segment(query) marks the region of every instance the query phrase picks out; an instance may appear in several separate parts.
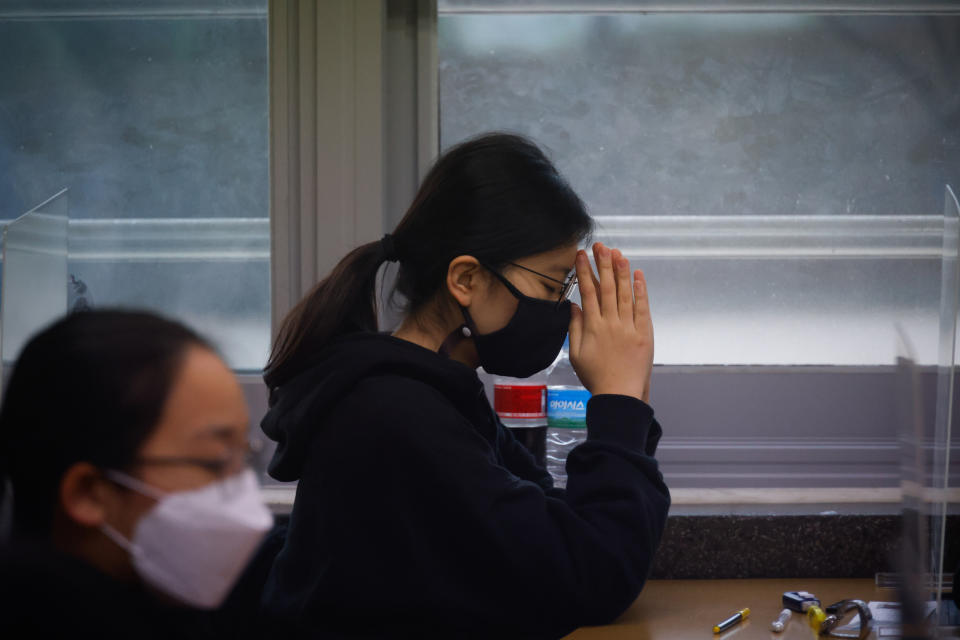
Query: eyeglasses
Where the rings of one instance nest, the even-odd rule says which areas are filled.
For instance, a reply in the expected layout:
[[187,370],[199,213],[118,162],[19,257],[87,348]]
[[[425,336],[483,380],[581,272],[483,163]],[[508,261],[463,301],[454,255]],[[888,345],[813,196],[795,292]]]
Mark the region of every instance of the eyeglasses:
[[[560,285],[560,292],[556,303],[557,307],[571,296],[578,282],[575,268],[570,271],[563,281],[557,279],[525,266],[512,262],[506,262],[510,265],[529,272]],[[484,266],[501,279],[514,293],[523,295],[497,271],[491,267],[484,264]]]
[[250,467],[259,452],[259,448],[249,444],[247,446],[233,449],[224,456],[219,458],[205,458],[185,456],[157,456],[139,457],[134,460],[134,465],[191,466],[201,468],[217,476],[225,476]]

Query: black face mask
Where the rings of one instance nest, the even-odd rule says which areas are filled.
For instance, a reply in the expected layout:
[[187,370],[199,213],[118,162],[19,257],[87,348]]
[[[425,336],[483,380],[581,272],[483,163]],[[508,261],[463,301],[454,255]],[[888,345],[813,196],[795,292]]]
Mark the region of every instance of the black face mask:
[[481,366],[490,374],[521,378],[526,378],[548,367],[555,359],[562,348],[567,335],[571,317],[571,303],[568,299],[559,303],[530,297],[521,293],[502,275],[491,269],[491,271],[519,301],[516,311],[506,326],[492,333],[480,335],[466,308],[461,308],[468,327],[474,340]]

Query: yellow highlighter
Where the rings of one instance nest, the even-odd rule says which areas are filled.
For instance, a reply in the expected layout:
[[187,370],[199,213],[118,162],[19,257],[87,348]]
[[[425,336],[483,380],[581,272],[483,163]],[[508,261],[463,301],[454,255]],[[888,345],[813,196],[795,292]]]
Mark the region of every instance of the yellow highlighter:
[[749,617],[750,613],[750,608],[744,608],[713,627],[713,633],[718,634],[732,627]]

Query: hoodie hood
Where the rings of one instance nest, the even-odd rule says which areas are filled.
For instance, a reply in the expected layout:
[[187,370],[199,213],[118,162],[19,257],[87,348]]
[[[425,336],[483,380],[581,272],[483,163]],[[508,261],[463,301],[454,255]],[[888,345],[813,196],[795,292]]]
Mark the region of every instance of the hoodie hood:
[[279,443],[267,470],[273,478],[284,482],[298,480],[312,439],[326,427],[326,422],[340,401],[363,379],[372,376],[395,375],[416,379],[436,388],[456,406],[475,401],[478,395],[483,393],[483,386],[475,370],[461,363],[405,340],[378,333],[356,333],[339,338],[318,355],[317,363],[284,385],[271,391],[271,407],[261,422],[261,428],[268,437]]

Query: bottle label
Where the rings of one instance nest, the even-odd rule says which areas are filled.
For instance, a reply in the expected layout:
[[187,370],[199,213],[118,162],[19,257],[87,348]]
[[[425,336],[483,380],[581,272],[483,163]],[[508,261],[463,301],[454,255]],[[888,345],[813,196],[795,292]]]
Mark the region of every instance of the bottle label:
[[546,385],[510,385],[494,384],[494,407],[496,412],[501,418],[516,419],[541,419],[546,418]]
[[586,427],[586,408],[591,395],[586,389],[548,389],[547,396],[547,423],[549,427],[556,428],[581,429]]

